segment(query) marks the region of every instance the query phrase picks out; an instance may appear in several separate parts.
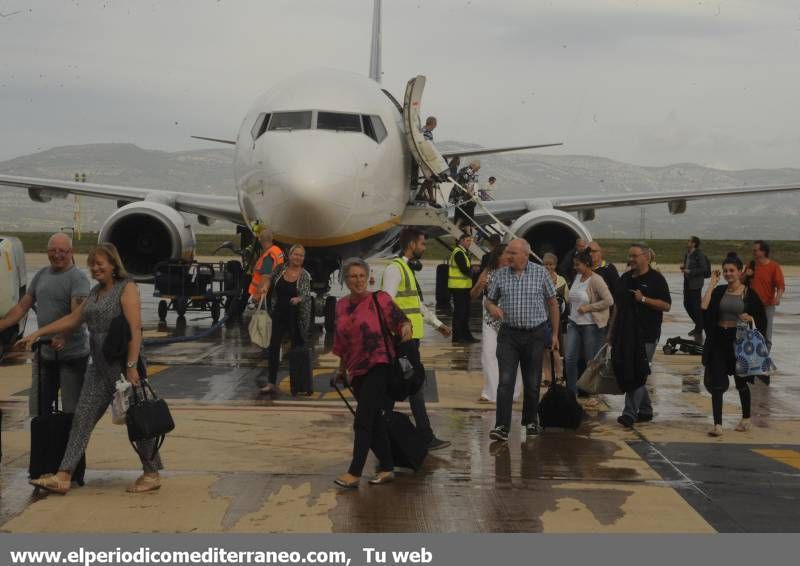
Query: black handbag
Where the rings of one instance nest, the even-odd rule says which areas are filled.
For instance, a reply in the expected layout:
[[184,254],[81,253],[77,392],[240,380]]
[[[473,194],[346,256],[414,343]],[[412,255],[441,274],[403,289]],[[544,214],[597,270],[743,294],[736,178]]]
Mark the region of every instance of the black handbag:
[[[157,397],[146,379],[142,379],[139,387],[133,387],[133,401],[126,414],[126,421],[129,440],[137,453],[142,456],[134,443],[138,441],[156,439],[156,445],[152,454],[149,459],[153,458],[163,444],[166,434],[174,429],[175,425],[168,407],[165,401]],[[137,393],[137,389],[141,390],[141,398]]]
[[418,378],[418,373],[406,355],[400,354],[397,346],[393,349],[396,353],[393,357],[389,345],[389,331],[383,317],[381,308],[377,299],[377,293],[373,293],[372,298],[376,308],[386,351],[390,359],[389,364],[390,368],[387,389],[388,396],[395,401],[402,401],[419,390],[426,376],[422,375],[422,382]]
[[111,321],[102,349],[105,359],[109,361],[127,357],[129,343],[132,337],[130,326],[122,311],[120,314]]

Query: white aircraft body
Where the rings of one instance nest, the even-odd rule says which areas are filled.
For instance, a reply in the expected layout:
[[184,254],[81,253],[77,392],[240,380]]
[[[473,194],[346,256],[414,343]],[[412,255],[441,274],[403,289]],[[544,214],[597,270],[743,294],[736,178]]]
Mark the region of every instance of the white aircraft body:
[[[235,145],[235,196],[221,196],[0,175],[0,185],[27,189],[31,199],[44,203],[70,194],[118,200],[119,207],[103,224],[98,239],[116,244],[128,271],[139,280],[151,279],[156,262],[172,258],[191,259],[195,245],[194,233],[183,214],[196,214],[200,223],[207,225],[220,218],[246,227],[257,221],[270,226],[281,244],[302,243],[308,248],[306,265],[313,277],[319,306],[329,289],[329,279],[343,258],[352,255],[369,256],[393,245],[400,226],[420,223],[419,208],[409,204],[410,190],[419,170],[427,177],[446,171],[446,161],[419,133],[419,115],[425,78],[420,76],[409,81],[402,106],[380,86],[380,0],[375,0],[370,77],[334,70],[311,71],[282,82],[258,98],[245,117],[235,140],[201,138]],[[591,239],[584,222],[592,219],[597,208],[666,203],[671,214],[684,213],[688,200],[800,190],[799,184],[597,196],[558,195],[485,202],[485,208],[497,218],[513,221],[510,228],[514,235],[528,239],[535,250],[552,249],[560,255],[572,247],[576,238]],[[499,148],[457,153],[462,157],[552,145],[548,144],[510,148]],[[480,209],[475,220],[493,223],[494,219]],[[437,226],[432,208],[425,225]]]

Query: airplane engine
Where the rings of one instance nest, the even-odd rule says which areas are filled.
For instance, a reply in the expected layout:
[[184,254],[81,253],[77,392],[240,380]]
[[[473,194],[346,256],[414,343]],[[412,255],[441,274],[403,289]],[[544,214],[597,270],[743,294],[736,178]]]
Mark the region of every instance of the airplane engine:
[[162,261],[172,259],[181,259],[189,261],[193,259],[196,242],[192,228],[183,216],[173,208],[158,202],[143,201],[125,205],[118,209],[109,217],[100,230],[98,241],[102,243],[111,242],[117,247],[126,270],[135,281],[152,281],[155,269],[155,265]]
[[540,257],[547,252],[552,252],[561,260],[568,251],[574,248],[575,241],[580,238],[590,242],[591,235],[587,228],[575,217],[565,212],[549,208],[547,209],[533,210],[521,216],[510,226],[510,230],[520,237],[524,237],[531,245],[532,250]]

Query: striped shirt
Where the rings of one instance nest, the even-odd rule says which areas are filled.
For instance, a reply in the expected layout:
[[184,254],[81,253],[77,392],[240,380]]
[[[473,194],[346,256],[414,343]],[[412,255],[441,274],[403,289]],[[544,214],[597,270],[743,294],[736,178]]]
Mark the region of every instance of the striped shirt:
[[545,267],[529,262],[521,275],[517,275],[515,271],[510,267],[501,268],[494,273],[486,296],[504,311],[503,325],[515,328],[532,329],[548,320],[547,300],[555,296],[555,288]]
[[422,134],[425,139],[431,142],[433,142],[433,134],[431,130],[427,128],[423,128],[422,130]]

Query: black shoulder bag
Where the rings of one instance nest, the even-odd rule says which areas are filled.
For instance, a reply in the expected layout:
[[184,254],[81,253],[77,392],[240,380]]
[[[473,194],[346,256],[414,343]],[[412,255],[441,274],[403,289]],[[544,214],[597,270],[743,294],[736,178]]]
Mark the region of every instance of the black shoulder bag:
[[102,348],[103,354],[107,361],[111,361],[127,357],[129,343],[132,337],[130,326],[122,310],[120,310],[120,314],[114,318],[111,322]]
[[168,407],[165,401],[157,397],[146,379],[142,379],[139,385],[142,393],[141,399],[137,393],[137,387],[133,387],[133,401],[126,414],[126,421],[129,440],[135,451],[142,456],[134,443],[145,440],[156,439],[156,445],[149,459],[153,458],[163,444],[166,434],[173,430],[175,426]]
[[[422,384],[419,380],[414,378],[418,375],[411,362],[406,355],[398,355],[398,348],[395,346],[395,354],[393,357],[389,345],[389,332],[388,327],[384,320],[381,308],[377,298],[377,291],[371,295],[377,312],[385,347],[389,360],[390,369],[389,374],[389,380],[387,390],[389,397],[395,401],[402,401],[419,390]],[[422,380],[424,383],[424,374]]]

